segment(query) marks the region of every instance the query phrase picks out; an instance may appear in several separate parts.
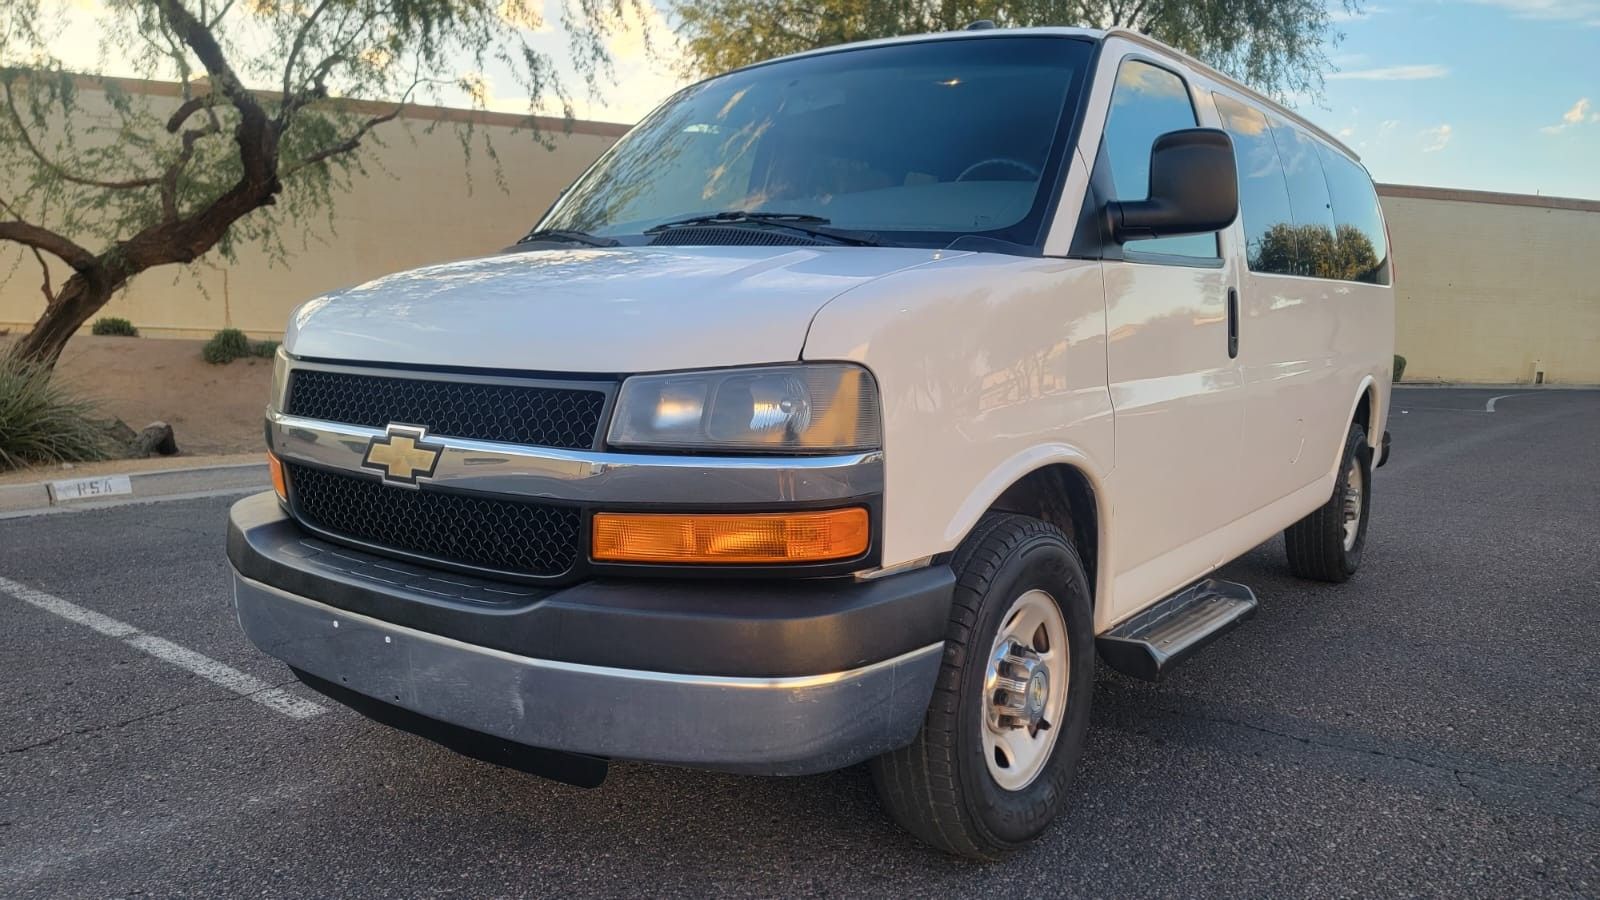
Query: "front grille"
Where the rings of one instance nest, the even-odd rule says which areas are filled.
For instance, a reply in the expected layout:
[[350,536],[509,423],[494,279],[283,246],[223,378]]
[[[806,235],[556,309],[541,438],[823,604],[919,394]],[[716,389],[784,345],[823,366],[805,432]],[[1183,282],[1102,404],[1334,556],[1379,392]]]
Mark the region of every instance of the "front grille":
[[376,428],[395,423],[422,426],[431,434],[481,440],[570,449],[587,449],[594,446],[607,394],[602,390],[369,375],[313,369],[293,370],[284,411],[291,415]]
[[569,573],[579,556],[581,515],[575,508],[386,486],[378,481],[295,464],[285,464],[293,508],[303,523],[328,534],[440,562],[526,577],[549,578]]

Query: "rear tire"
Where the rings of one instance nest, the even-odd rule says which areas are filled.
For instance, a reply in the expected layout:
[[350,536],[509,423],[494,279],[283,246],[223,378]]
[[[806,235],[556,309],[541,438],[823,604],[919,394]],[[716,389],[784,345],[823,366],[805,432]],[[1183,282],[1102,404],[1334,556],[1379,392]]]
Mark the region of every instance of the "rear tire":
[[940,672],[923,727],[911,745],[876,758],[869,764],[878,794],[892,818],[916,837],[947,852],[980,859],[995,859],[1037,837],[1061,811],[1083,747],[1093,690],[1094,666],[1093,627],[1088,580],[1075,550],[1060,529],[1035,519],[1010,513],[986,516],[957,551],[953,564],[957,579]]
[[1362,425],[1353,424],[1347,437],[1333,494],[1325,504],[1284,531],[1289,569],[1297,577],[1333,583],[1343,583],[1356,571],[1361,562],[1370,513],[1372,493],[1372,452]]

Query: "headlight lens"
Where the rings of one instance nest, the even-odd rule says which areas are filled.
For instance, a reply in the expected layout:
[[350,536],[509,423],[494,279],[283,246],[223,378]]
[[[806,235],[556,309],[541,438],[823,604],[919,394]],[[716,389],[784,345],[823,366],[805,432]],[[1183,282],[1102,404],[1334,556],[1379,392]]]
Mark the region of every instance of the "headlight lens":
[[607,440],[611,446],[688,449],[720,449],[781,452],[873,450],[882,446],[879,403],[875,384],[866,369],[848,364],[806,364],[630,377],[624,382]]

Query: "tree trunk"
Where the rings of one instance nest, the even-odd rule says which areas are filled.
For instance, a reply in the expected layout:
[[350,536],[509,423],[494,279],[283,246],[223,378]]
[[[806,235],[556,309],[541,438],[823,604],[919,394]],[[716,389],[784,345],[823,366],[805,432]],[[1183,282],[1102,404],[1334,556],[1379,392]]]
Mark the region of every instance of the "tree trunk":
[[113,288],[77,274],[68,280],[34,325],[33,329],[15,344],[13,353],[22,358],[40,363],[53,369],[70,337],[110,300]]

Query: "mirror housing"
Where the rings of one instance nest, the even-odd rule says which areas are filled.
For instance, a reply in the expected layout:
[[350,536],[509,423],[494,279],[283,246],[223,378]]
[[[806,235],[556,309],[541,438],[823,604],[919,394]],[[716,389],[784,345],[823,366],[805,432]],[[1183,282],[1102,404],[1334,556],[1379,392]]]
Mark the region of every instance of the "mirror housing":
[[1118,245],[1133,240],[1219,231],[1232,223],[1238,214],[1238,190],[1236,165],[1231,138],[1219,128],[1194,128],[1171,131],[1156,138],[1151,150],[1147,199],[1135,201],[1112,201],[1104,208],[1109,232]]

